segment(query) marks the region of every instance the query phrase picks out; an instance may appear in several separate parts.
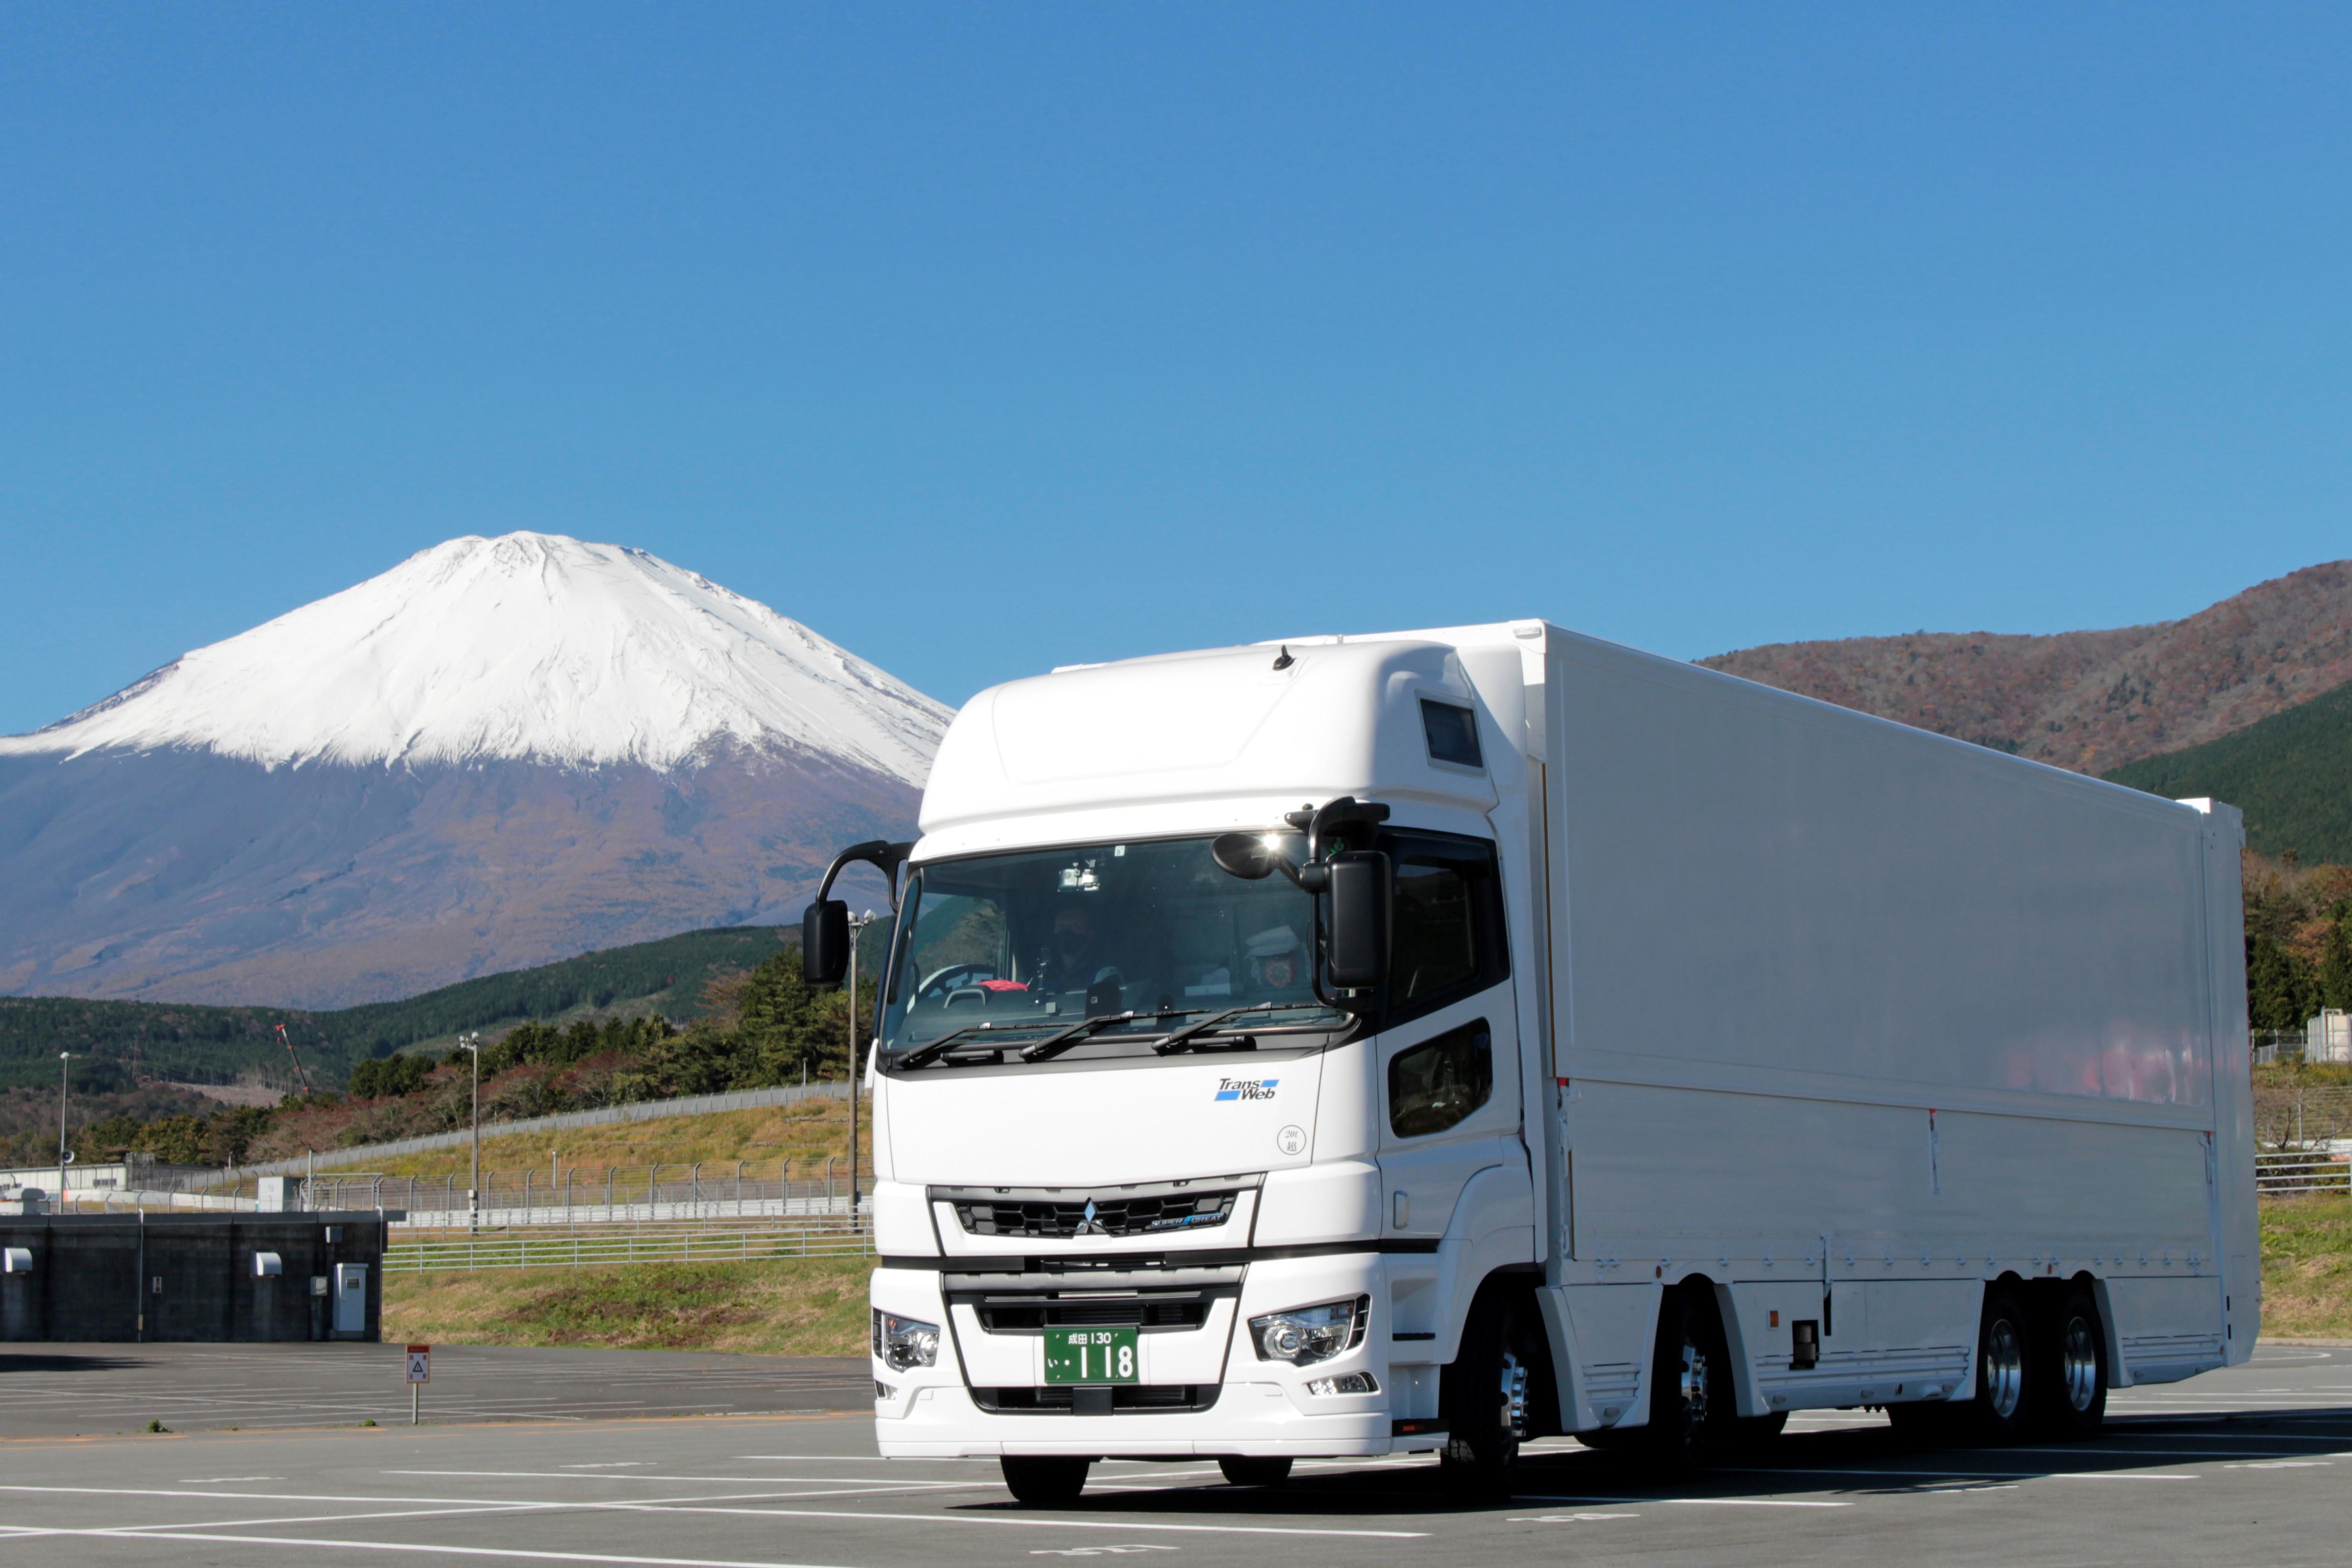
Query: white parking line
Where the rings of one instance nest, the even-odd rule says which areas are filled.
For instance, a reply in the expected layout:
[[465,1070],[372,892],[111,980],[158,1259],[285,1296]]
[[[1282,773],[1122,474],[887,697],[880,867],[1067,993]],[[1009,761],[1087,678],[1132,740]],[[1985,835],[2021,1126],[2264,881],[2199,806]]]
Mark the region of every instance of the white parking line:
[[628,1511],[740,1514],[767,1518],[820,1518],[862,1522],[912,1522],[956,1527],[975,1524],[1035,1528],[1371,1539],[1424,1539],[1428,1531],[1290,1527],[1209,1525],[1107,1521],[1079,1521],[1010,1515],[988,1515],[970,1513],[910,1514],[838,1511],[814,1511],[785,1508],[709,1508],[688,1502],[652,1502],[584,1505]]
[[[734,1560],[682,1558],[398,1542],[187,1532],[177,1534],[169,1539],[233,1544],[354,1550],[608,1564],[640,1565],[644,1568],[821,1568],[817,1565]],[[152,1539],[129,1529],[109,1528],[48,1532],[53,1534],[103,1539]]]
[[716,1506],[721,1502],[741,1502],[771,1498],[779,1502],[791,1502],[806,1494],[746,1492],[727,1498],[618,1501],[234,1493],[153,1489],[68,1487],[0,1484],[0,1491],[78,1496],[149,1496],[180,1498],[234,1498],[299,1502],[409,1503],[615,1512],[826,1519],[862,1523],[910,1522],[950,1528],[971,1524],[1027,1528],[1371,1539],[1423,1539],[1428,1531],[1325,1528],[1192,1524],[1057,1519],[1008,1514],[949,1513],[914,1514],[772,1507]]
[[[839,1496],[872,1491],[916,1491],[939,1489],[969,1490],[975,1483],[925,1479],[910,1477],[887,1479],[839,1477],[819,1478],[653,1474],[578,1473],[571,1470],[530,1471],[437,1469],[384,1469],[383,1475],[466,1479],[473,1476],[488,1479],[552,1479],[577,1481],[818,1486],[835,1489]],[[832,1492],[798,1495],[835,1495]]]
[[1688,1499],[1664,1500],[1672,1503],[1686,1505],[1764,1507],[1811,1509],[1837,1509],[1855,1506],[1850,1501],[1741,1499]]

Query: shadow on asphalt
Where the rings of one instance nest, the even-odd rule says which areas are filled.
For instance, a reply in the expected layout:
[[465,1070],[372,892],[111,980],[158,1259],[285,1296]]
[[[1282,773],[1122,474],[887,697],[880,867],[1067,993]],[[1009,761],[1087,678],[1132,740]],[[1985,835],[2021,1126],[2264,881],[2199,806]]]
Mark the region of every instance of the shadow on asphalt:
[[127,1356],[26,1354],[0,1353],[0,1376],[11,1373],[98,1373],[140,1369],[153,1364],[148,1359]]
[[[1237,1487],[1216,1480],[1125,1493],[1091,1484],[1076,1507],[1095,1515],[1182,1514],[1311,1520],[1481,1513],[1552,1504],[1594,1506],[1685,1499],[1863,1496],[1982,1490],[2053,1476],[2112,1474],[2220,1459],[2248,1463],[2284,1460],[2352,1442],[2352,1406],[2294,1411],[2118,1420],[2089,1441],[2035,1440],[2011,1447],[1952,1447],[1911,1443],[1884,1427],[1786,1436],[1767,1446],[1721,1454],[1685,1476],[1663,1479],[1622,1455],[1589,1449],[1545,1450],[1521,1458],[1508,1501],[1465,1501],[1448,1493],[1435,1465],[1303,1470],[1279,1488]],[[947,1514],[1021,1511],[1009,1499],[952,1506]],[[1118,1471],[1118,1479],[1150,1485],[1152,1471]]]

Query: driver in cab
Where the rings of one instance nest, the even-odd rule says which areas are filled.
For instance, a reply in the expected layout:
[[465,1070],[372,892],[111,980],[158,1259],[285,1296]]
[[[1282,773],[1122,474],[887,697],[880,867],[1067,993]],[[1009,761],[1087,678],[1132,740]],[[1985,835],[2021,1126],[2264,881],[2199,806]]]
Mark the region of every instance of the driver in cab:
[[1052,936],[1036,989],[1048,993],[1085,990],[1088,995],[1087,1012],[1118,1010],[1121,975],[1098,949],[1098,918],[1093,906],[1083,900],[1064,898],[1055,914]]

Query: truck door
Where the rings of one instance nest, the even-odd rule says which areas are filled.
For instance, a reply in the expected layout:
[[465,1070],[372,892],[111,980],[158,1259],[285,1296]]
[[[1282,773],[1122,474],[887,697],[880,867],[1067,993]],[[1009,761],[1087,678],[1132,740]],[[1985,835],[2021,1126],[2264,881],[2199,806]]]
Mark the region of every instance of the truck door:
[[1395,919],[1390,988],[1379,1044],[1380,1163],[1382,1171],[1384,1234],[1437,1239],[1453,1228],[1477,1230],[1471,1216],[1454,1217],[1465,1189],[1479,1172],[1502,1165],[1520,1175],[1515,1189],[1524,1195],[1528,1155],[1519,1136],[1520,1095],[1516,1012],[1508,972],[1501,892],[1492,844],[1454,836],[1400,831],[1381,835],[1395,865]]

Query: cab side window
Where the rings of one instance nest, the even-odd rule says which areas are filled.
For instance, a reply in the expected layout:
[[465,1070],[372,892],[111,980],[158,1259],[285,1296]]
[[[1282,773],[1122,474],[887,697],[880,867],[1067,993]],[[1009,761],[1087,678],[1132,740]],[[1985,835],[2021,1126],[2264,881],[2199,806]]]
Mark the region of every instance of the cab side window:
[[1416,1137],[1442,1132],[1458,1124],[1489,1100],[1493,1087],[1491,1030],[1483,1019],[1444,1033],[1399,1053],[1391,1060],[1388,1070],[1389,1120],[1392,1131],[1398,1137]]
[[1438,834],[1400,831],[1382,835],[1381,846],[1392,857],[1394,880],[1392,942],[1384,1027],[1391,1027],[1434,1010],[1504,979],[1508,972],[1500,885],[1492,845],[1482,841]]
[[1461,865],[1408,861],[1395,867],[1392,972],[1395,999],[1406,1004],[1451,990],[1475,977],[1478,968],[1477,941],[1469,880]]

